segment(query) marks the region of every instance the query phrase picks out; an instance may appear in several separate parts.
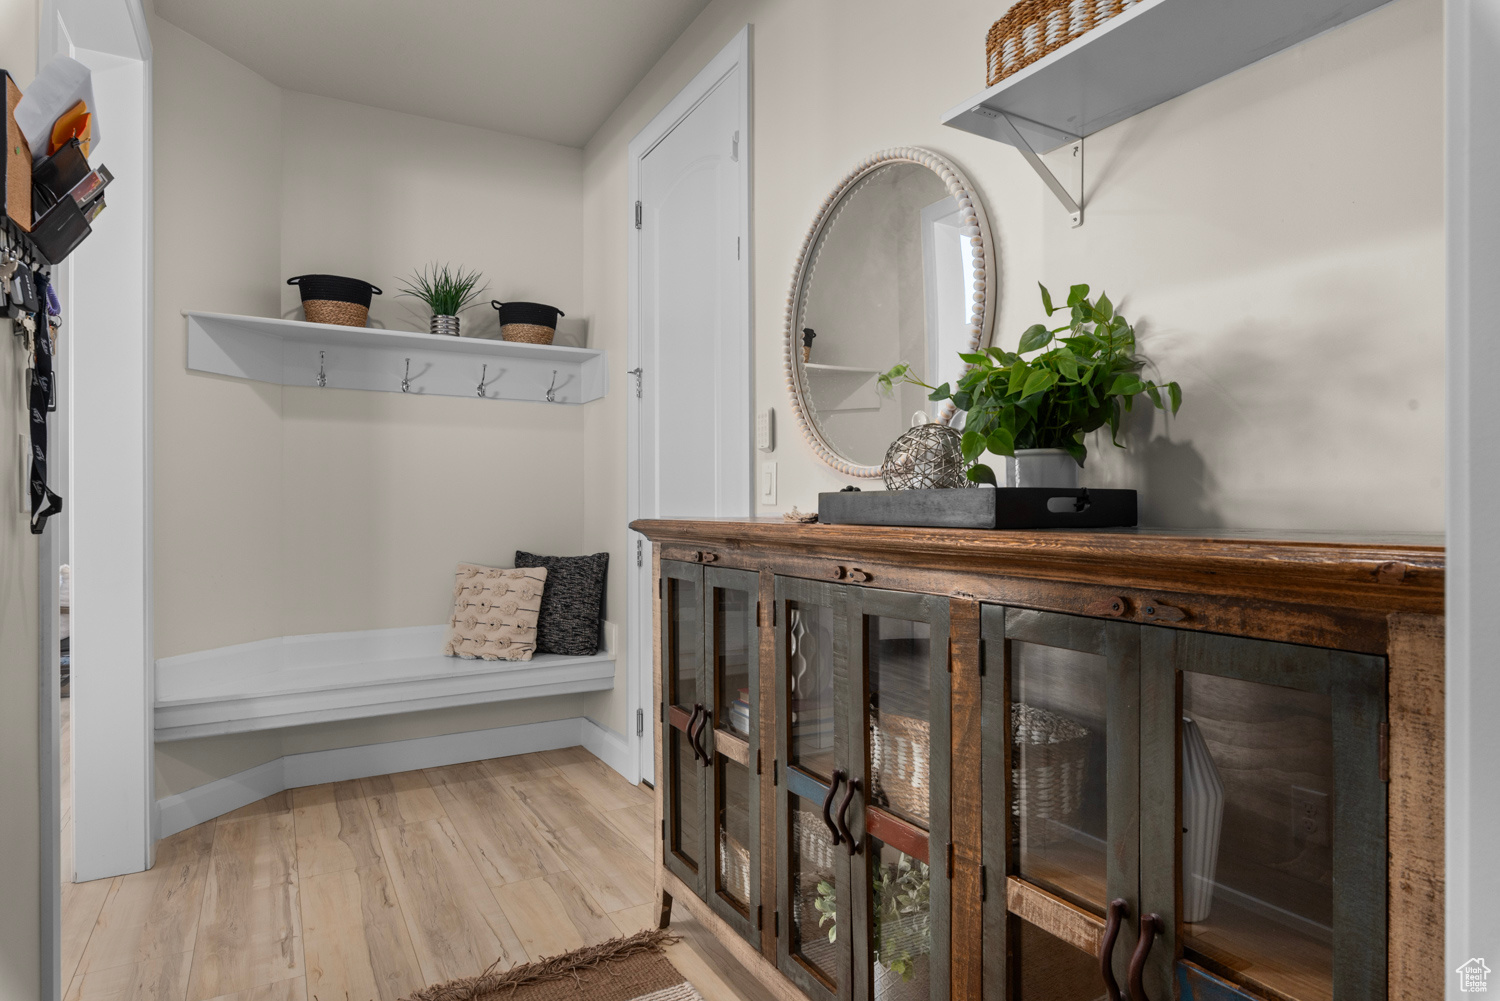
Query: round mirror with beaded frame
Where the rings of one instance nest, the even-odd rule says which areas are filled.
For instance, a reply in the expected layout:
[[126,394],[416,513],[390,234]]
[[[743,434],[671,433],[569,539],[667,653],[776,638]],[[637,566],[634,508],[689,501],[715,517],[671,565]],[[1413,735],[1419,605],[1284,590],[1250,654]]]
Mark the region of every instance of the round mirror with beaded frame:
[[[951,161],[933,151],[917,147],[897,147],[875,153],[856,164],[821,203],[797,256],[785,315],[784,342],[786,378],[795,422],[819,458],[844,475],[867,478],[881,476],[881,458],[889,442],[872,441],[858,450],[847,445],[849,435],[834,426],[868,419],[868,413],[899,404],[877,397],[876,376],[898,362],[919,363],[914,368],[935,385],[963,371],[957,351],[976,352],[990,343],[996,306],[992,293],[997,264],[984,207],[968,179]],[[926,348],[922,358],[896,356],[904,352],[895,348],[878,357],[854,358],[859,365],[815,363],[829,355],[829,330],[820,345],[811,325],[812,284],[821,264],[825,275],[852,270],[846,262],[837,267],[824,254],[839,225],[845,226],[843,256],[854,256],[856,269],[879,247],[869,240],[849,247],[849,221],[861,213],[851,205],[869,206],[882,181],[897,177],[903,164],[932,174],[914,196],[920,202],[934,194],[943,201],[945,223],[960,235],[962,302],[949,295],[945,301],[949,318],[944,327],[947,346],[941,364],[958,366],[957,370],[940,378],[926,371]],[[826,321],[829,309],[849,309],[867,296],[845,294],[821,297],[819,323]],[[851,323],[857,332],[843,334],[833,361],[843,363],[860,350],[861,323]],[[895,286],[910,281],[914,251],[907,252],[901,281],[882,281],[870,296],[896,295]],[[911,320],[912,303],[904,311],[906,327],[921,326],[926,338],[934,338],[932,302],[922,308],[920,325]],[[927,241],[925,286],[933,285],[931,231],[922,234]],[[839,397],[838,415],[819,408],[818,393]],[[933,416],[946,424],[955,413],[951,402],[944,402]],[[885,422],[899,421],[892,441],[912,416],[895,412]],[[815,377],[828,384],[821,388],[812,386]],[[865,429],[865,438],[879,430]]]

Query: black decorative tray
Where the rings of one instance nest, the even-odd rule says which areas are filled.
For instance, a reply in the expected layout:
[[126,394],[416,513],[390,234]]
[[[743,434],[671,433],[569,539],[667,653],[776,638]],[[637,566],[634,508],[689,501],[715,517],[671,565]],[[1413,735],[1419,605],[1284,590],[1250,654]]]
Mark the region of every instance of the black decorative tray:
[[856,491],[819,493],[818,516],[821,524],[998,529],[1084,528],[1134,527],[1137,523],[1137,491],[1120,489],[1017,488],[922,489],[898,491]]

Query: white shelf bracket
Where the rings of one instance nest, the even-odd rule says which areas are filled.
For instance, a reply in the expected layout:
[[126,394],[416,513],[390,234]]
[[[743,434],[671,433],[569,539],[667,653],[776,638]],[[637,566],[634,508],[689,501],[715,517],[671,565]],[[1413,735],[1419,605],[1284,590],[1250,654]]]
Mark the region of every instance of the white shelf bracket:
[[982,105],[972,108],[972,113],[992,120],[999,134],[996,138],[1016,147],[1069,214],[1072,227],[1077,228],[1083,224],[1083,138],[1073,136],[1065,144],[1069,152],[1069,168],[1066,172],[1072,184],[1065,185],[1035,150],[1008,114]]

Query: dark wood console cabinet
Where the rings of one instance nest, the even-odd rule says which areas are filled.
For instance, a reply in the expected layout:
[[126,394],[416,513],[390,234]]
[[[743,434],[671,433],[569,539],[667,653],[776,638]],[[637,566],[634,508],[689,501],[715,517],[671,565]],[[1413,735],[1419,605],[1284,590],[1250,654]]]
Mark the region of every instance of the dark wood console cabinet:
[[677,904],[701,919],[778,997],[838,1001],[1086,1001],[1115,996],[1136,1001],[1364,1001],[1422,996],[1442,981],[1443,551],[1439,541],[1156,532],[987,532],[686,520],[635,523],[653,542],[657,579],[657,797],[662,836],[658,882],[664,924]]

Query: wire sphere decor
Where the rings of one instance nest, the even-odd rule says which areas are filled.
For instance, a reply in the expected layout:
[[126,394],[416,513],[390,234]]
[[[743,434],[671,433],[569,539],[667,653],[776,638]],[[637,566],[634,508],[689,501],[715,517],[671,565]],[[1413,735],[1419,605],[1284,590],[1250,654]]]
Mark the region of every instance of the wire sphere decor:
[[971,485],[966,476],[966,468],[961,449],[961,434],[950,426],[934,422],[918,424],[900,435],[887,450],[882,468],[882,477],[888,490],[963,488]]

